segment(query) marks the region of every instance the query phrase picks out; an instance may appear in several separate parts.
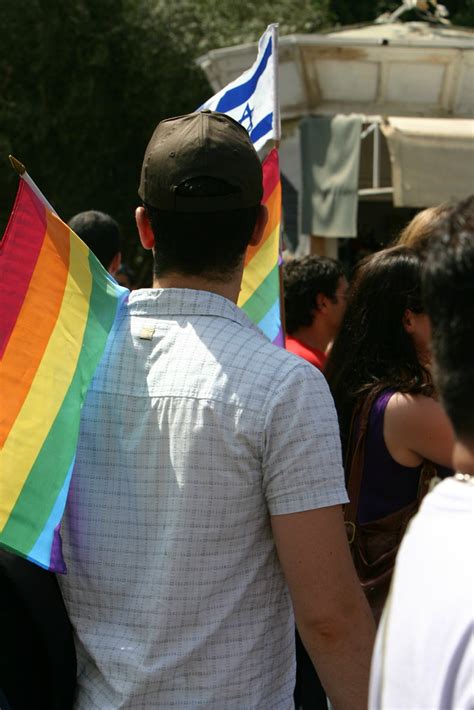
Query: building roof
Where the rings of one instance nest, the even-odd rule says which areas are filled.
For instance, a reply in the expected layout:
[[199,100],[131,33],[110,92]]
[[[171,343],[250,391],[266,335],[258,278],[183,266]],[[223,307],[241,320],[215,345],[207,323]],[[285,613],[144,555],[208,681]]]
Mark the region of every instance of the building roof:
[[[361,113],[369,116],[382,115],[448,117],[474,117],[474,32],[468,29],[417,22],[394,22],[344,28],[323,34],[292,34],[279,39],[279,84],[281,116],[283,121],[314,113]],[[217,92],[251,66],[256,56],[256,43],[212,50],[197,60]]]
[[450,25],[436,25],[425,22],[394,22],[386,23],[378,22],[367,25],[359,25],[351,27],[344,27],[328,32],[326,36],[340,40],[345,39],[364,41],[375,41],[381,43],[385,40],[398,46],[409,46],[418,45],[422,46],[433,45],[439,47],[474,48],[474,29],[458,27]]

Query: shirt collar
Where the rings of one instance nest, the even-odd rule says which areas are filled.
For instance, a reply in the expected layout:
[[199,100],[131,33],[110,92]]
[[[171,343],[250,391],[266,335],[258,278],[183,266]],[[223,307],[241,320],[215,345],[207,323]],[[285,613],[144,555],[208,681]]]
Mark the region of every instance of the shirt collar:
[[130,292],[128,313],[137,316],[142,315],[171,316],[192,315],[221,317],[234,321],[244,327],[249,327],[261,334],[260,330],[253,324],[243,310],[227,298],[208,291],[179,288],[167,288],[163,289],[141,289]]

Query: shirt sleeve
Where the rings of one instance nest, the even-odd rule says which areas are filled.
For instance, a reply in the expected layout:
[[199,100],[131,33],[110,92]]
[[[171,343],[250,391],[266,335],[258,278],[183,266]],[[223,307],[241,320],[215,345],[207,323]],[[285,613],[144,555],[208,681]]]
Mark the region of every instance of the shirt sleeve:
[[267,400],[263,460],[263,483],[267,504],[271,515],[286,514],[346,503],[348,499],[345,488],[338,422],[333,400],[324,376],[317,370],[306,362],[296,364],[279,387],[270,394]]

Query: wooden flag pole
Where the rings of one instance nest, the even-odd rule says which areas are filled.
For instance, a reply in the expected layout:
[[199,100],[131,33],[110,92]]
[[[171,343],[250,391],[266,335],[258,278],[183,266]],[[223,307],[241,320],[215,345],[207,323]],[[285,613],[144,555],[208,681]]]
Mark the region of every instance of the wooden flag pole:
[[[279,67],[278,48],[279,26],[277,23],[272,26],[272,36],[274,56],[273,68],[274,90],[274,104],[273,111],[275,130],[275,134],[274,145],[277,151],[279,150],[281,135],[280,103],[279,98]],[[280,317],[283,340],[283,347],[285,347],[286,333],[284,297],[283,276],[283,264],[280,262],[278,271],[279,273],[280,299]],[[280,233],[279,238],[280,242],[279,251],[279,260],[282,253],[282,231],[283,209],[281,205]],[[280,183],[281,181],[281,170],[280,172]]]
[[25,180],[25,181],[41,201],[53,214],[57,215],[57,213],[53,207],[49,202],[29,175],[24,164],[13,156],[9,154],[9,159],[12,167],[21,179]]
[[26,169],[24,165],[12,155],[9,155],[9,158],[11,165],[17,174],[21,177],[26,173]]

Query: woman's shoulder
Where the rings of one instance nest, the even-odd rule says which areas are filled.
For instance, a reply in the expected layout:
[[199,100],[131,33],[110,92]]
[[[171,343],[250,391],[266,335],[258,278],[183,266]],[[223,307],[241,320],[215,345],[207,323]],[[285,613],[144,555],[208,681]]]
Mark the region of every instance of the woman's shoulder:
[[384,436],[387,447],[394,459],[405,465],[415,465],[425,459],[431,460],[435,463],[447,466],[451,465],[451,456],[454,443],[454,437],[451,425],[443,409],[437,400],[426,395],[394,391],[387,403],[384,421]]
[[390,390],[385,392],[388,394],[387,401],[387,412],[396,418],[400,418],[404,422],[412,420],[417,421],[420,416],[437,416],[442,409],[438,401],[433,397],[418,393],[403,392],[395,390]]

